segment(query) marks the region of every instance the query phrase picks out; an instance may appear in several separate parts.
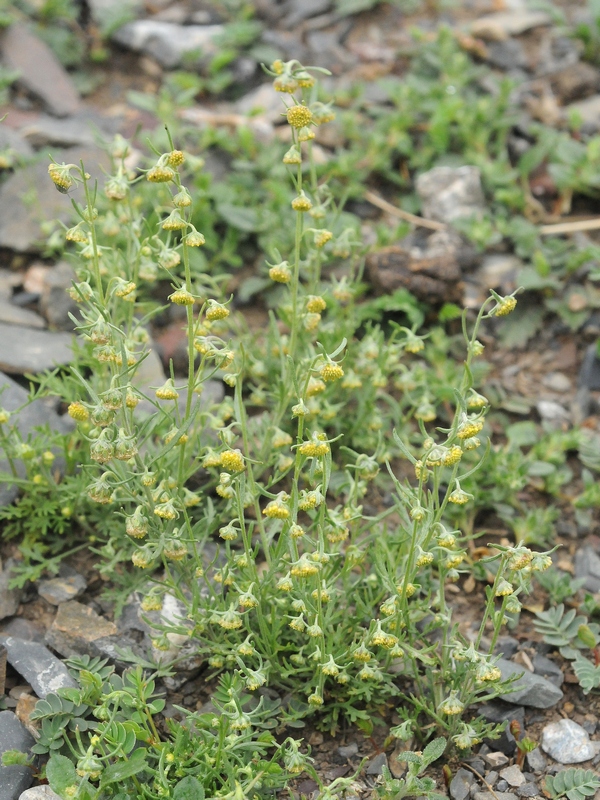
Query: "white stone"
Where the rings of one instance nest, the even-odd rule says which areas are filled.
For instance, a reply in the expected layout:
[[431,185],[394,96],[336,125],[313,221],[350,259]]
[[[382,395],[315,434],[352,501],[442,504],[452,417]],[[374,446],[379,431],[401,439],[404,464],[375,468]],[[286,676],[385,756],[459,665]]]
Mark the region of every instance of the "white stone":
[[53,791],[48,785],[43,785],[28,789],[19,796],[19,800],[61,800],[60,796]]
[[471,34],[484,39],[500,41],[523,33],[534,28],[551,24],[552,20],[546,12],[536,11],[506,11],[485,15],[473,22],[470,27]]
[[223,32],[223,25],[196,25],[184,26],[173,23],[145,19],[127,23],[112,34],[112,40],[137,52],[142,52],[154,58],[165,68],[173,68],[179,65],[186,56],[197,53],[203,56],[215,54],[217,47],[214,40]]
[[600,743],[591,741],[585,729],[570,719],[563,719],[559,721],[548,724],[542,731],[541,749],[561,764],[581,763],[594,758],[600,749]]

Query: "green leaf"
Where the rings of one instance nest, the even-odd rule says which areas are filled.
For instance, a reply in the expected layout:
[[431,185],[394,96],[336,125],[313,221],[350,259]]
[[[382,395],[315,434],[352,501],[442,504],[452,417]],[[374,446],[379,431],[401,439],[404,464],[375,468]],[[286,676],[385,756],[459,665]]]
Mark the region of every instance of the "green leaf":
[[146,752],[145,748],[140,748],[133,752],[129,761],[121,761],[110,765],[103,771],[101,782],[101,787],[130,778],[146,768]]
[[430,742],[423,751],[423,762],[424,766],[428,765],[439,759],[446,749],[446,741],[443,737],[439,737]]
[[205,795],[204,788],[200,782],[194,776],[185,776],[175,787],[173,793],[173,800],[204,800]]
[[228,224],[237,229],[246,232],[254,232],[257,230],[259,223],[258,215],[255,209],[237,206],[227,203],[218,203],[216,208],[218,212]]
[[79,780],[77,776],[75,766],[69,758],[58,754],[53,754],[49,760],[46,769],[46,776],[51,789],[62,797],[65,797],[65,790],[70,787],[78,784]]
[[508,441],[511,446],[524,447],[531,446],[537,443],[539,439],[539,434],[537,425],[531,421],[522,421],[510,425],[506,430]]

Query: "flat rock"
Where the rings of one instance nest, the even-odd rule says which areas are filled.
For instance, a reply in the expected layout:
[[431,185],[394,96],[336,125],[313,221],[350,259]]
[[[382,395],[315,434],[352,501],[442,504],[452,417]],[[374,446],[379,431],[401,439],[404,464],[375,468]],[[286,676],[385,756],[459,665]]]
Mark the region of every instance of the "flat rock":
[[495,751],[483,755],[483,759],[488,766],[496,770],[505,765],[508,764],[509,759],[503,752],[499,751]]
[[19,796],[18,800],[61,800],[60,796],[55,793],[48,785],[42,785],[28,789]]
[[0,800],[14,800],[31,785],[33,778],[32,770],[28,767],[20,765],[1,766],[1,755],[8,750],[17,750],[27,754],[35,742],[34,738],[25,728],[12,711],[0,711]]
[[481,217],[486,205],[482,187],[480,170],[476,167],[466,165],[456,168],[445,166],[435,167],[427,172],[421,174],[416,180],[416,191],[422,202],[422,212],[424,217],[446,223],[450,223],[458,219]]
[[378,754],[368,762],[366,769],[366,775],[380,775],[384,766],[388,767],[387,766],[387,758],[386,754],[382,752]]
[[44,633],[30,621],[20,617],[14,617],[14,618],[0,624],[0,633],[6,636],[10,636],[27,641],[43,643],[44,639]]
[[352,742],[352,743],[346,746],[341,746],[336,749],[341,758],[350,758],[358,754],[358,746],[356,742]]
[[47,115],[40,115],[35,121],[26,125],[20,129],[20,134],[36,149],[45,146],[71,147],[76,146],[95,146],[99,140],[106,139],[106,135],[99,124],[100,120],[88,115],[82,115],[61,119]]
[[600,558],[591,546],[585,546],[576,551],[574,560],[575,572],[575,577],[586,580],[582,587],[593,593],[600,591]]
[[85,578],[75,570],[65,565],[61,569],[61,574],[57,577],[46,580],[39,581],[37,585],[38,594],[48,602],[57,606],[63,603],[74,599],[84,592],[87,586]]
[[284,110],[281,98],[278,93],[274,92],[272,82],[262,84],[250,92],[239,99],[235,104],[236,111],[240,114],[258,116],[264,117],[270,121],[275,122],[282,119],[281,115]]
[[24,24],[14,23],[5,32],[0,43],[0,49],[4,65],[19,72],[18,82],[28,91],[41,100],[54,115],[61,117],[76,113],[81,105],[79,95],[71,78],[49,47],[43,42]]
[[472,35],[483,39],[500,41],[506,39],[510,36],[515,36],[537,27],[550,25],[552,21],[550,15],[544,12],[521,10],[523,11],[513,11],[499,12],[485,15],[470,24],[470,31]]
[[564,393],[570,391],[572,387],[572,382],[564,373],[558,372],[550,372],[542,378],[542,384],[549,389],[560,393]]
[[20,326],[43,330],[46,326],[44,319],[34,311],[26,308],[22,308],[5,299],[0,297],[0,322],[10,325]]
[[528,768],[534,772],[543,772],[547,766],[547,760],[538,746],[533,750],[525,755]]
[[475,276],[480,285],[487,289],[492,289],[501,290],[504,294],[512,292],[516,287],[518,273],[524,267],[524,262],[517,257],[511,254],[491,254],[484,257],[481,265],[477,271]]
[[564,681],[564,675],[561,669],[554,661],[543,655],[538,654],[534,656],[533,661],[534,670],[535,674],[540,675],[548,680],[560,689]]
[[29,373],[38,373],[60,365],[69,363],[73,357],[72,350],[73,336],[67,333],[47,331],[9,325],[5,323],[0,323],[0,339],[2,346],[0,353],[0,369],[8,373],[24,374]]
[[[40,398],[28,404],[28,392],[7,375],[0,371],[0,406],[12,414],[9,424],[15,424],[24,440],[36,427],[48,424],[52,430],[65,433],[73,429],[72,420],[68,417],[63,418],[56,413],[57,401],[53,398]],[[7,484],[0,484],[0,505],[4,505],[12,501],[18,493],[17,487]],[[5,459],[0,458],[0,470],[8,471],[8,464]],[[24,468],[22,462],[18,461],[16,467],[20,475],[24,475]]]
[[73,330],[75,326],[72,317],[80,318],[81,312],[79,304],[71,298],[67,291],[72,285],[76,278],[74,270],[69,263],[61,261],[44,273],[42,280],[40,304],[40,310],[53,329],[66,330]]
[[[48,160],[45,158],[16,171],[4,181],[0,187],[0,207],[2,211],[0,218],[0,247],[22,252],[35,252],[40,250],[47,237],[41,227],[44,222],[58,220],[66,223],[71,221],[74,215],[70,196],[59,193],[48,175]],[[86,170],[93,175],[98,175],[101,166],[110,169],[110,159],[106,153],[95,147],[86,148],[70,148],[53,152],[53,156],[58,163],[78,163],[83,160]]]
[[163,67],[171,69],[181,64],[187,57],[191,58],[196,55],[207,56],[214,54],[217,50],[215,40],[223,31],[223,25],[191,25],[187,26],[147,19],[130,22],[115,31],[111,37],[114,42],[133,50],[155,58]]
[[541,418],[554,427],[559,427],[570,421],[570,414],[561,404],[550,400],[541,400],[537,402],[536,407]]
[[580,60],[551,75],[550,79],[551,87],[560,100],[562,104],[567,104],[581,99],[598,92],[600,88],[600,70],[587,63]]
[[37,642],[23,640],[12,636],[0,635],[0,642],[6,647],[8,661],[14,668],[32,687],[38,697],[43,698],[49,693],[61,688],[77,686],[64,664],[48,650],[46,646]]
[[515,793],[502,791],[495,791],[493,795],[490,791],[479,791],[474,793],[473,800],[517,800],[517,796]]
[[497,665],[501,671],[503,680],[522,673],[521,677],[513,684],[514,691],[501,696],[502,700],[512,704],[537,708],[551,708],[562,699],[563,695],[562,691],[549,681],[540,676],[523,669],[523,667],[505,659],[499,659]]
[[12,568],[14,564],[13,560],[9,559],[4,567],[0,572],[0,619],[15,615],[19,606],[22,593],[22,589],[9,589],[9,583],[12,577]]
[[517,765],[511,765],[501,770],[499,774],[501,778],[507,782],[512,787],[516,788],[522,786],[526,781],[522,771]]
[[22,158],[31,158],[34,154],[33,147],[16,131],[3,124],[0,127],[0,150],[7,150],[11,151]]
[[591,741],[588,734],[580,725],[569,719],[562,719],[558,722],[553,722],[545,726],[542,732],[541,748],[556,761],[563,764],[581,763],[594,758],[600,751],[600,743]]
[[581,388],[585,388],[594,391],[600,389],[600,359],[597,353],[596,344],[590,344],[586,350],[579,374],[578,379],[578,383]]
[[97,655],[94,645],[96,641],[118,634],[116,625],[96,613],[92,608],[75,601],[70,601],[59,604],[57,615],[46,635],[46,642],[64,657],[69,657],[75,655]]
[[475,780],[474,776],[470,771],[463,768],[459,768],[452,779],[449,788],[450,795],[453,800],[466,800],[470,792]]

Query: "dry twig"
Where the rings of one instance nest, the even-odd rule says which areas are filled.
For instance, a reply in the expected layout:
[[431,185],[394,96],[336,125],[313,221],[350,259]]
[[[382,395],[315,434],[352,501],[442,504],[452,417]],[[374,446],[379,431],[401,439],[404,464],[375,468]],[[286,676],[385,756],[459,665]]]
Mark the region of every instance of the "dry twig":
[[445,230],[447,226],[443,223],[423,218],[405,211],[395,206],[371,191],[366,191],[364,195],[365,199],[373,205],[390,214],[417,226],[424,227],[433,230]]

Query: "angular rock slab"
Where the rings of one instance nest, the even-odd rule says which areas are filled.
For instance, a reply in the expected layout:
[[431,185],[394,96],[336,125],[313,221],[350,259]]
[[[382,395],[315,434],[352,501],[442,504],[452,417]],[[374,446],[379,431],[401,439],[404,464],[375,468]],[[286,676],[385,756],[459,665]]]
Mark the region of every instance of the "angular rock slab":
[[71,362],[73,356],[72,351],[73,336],[67,333],[39,330],[31,328],[17,327],[4,323],[0,323],[0,341],[3,345],[0,349],[0,369],[5,372],[18,374],[37,373]]
[[[8,376],[0,372],[0,407],[10,411],[12,415],[8,425],[15,423],[17,428],[24,439],[37,427],[48,424],[51,430],[66,433],[73,429],[74,425],[69,417],[61,417],[55,412],[56,402],[53,398],[43,398],[37,399],[27,405],[28,393],[18,384]],[[5,505],[13,500],[18,495],[18,489],[14,484],[0,483],[0,505]],[[9,466],[4,458],[0,458],[0,471],[7,473]],[[22,462],[16,462],[17,470],[21,476],[25,473]]]
[[[0,247],[22,252],[37,252],[47,237],[40,226],[44,222],[58,220],[67,223],[73,219],[74,215],[70,197],[59,192],[54,185],[48,175],[48,158],[43,159],[16,171],[0,187]],[[107,154],[95,147],[80,148],[76,147],[62,150],[53,150],[52,155],[57,163],[71,163],[78,164],[82,160],[87,171],[94,176],[101,174],[100,166],[110,170],[110,160]],[[73,190],[74,197],[79,197],[79,190]]]
[[144,19],[128,23],[120,28],[112,34],[112,40],[137,52],[141,52],[154,58],[164,67],[170,69],[179,65],[186,57],[198,53],[202,56],[214,54],[217,48],[214,40],[223,32],[223,25],[191,25],[185,26],[156,20]]
[[514,675],[523,675],[513,685],[516,691],[504,694],[501,699],[512,704],[536,708],[551,708],[562,699],[563,693],[559,688],[541,676],[537,675],[526,670],[521,666],[505,659],[499,659],[497,665],[501,672],[503,681]]
[[466,165],[457,168],[442,166],[436,167],[420,175],[416,182],[416,191],[422,201],[422,210],[425,217],[445,223],[450,223],[458,219],[481,216],[486,206],[481,180],[480,170],[476,167]]
[[600,751],[600,742],[594,742],[590,740],[589,735],[582,726],[569,719],[563,719],[559,721],[548,724],[542,731],[541,749],[561,764],[581,763],[594,758]]
[[117,634],[117,626],[96,613],[92,608],[75,601],[70,601],[59,604],[58,612],[51,627],[46,634],[46,642],[64,657],[70,657],[76,655],[97,655],[96,642]]
[[12,567],[15,562],[11,559],[6,562],[5,568],[0,570],[0,619],[4,619],[12,616],[16,614],[20,601],[22,593],[22,589],[10,589],[9,584],[12,577]]
[[0,800],[14,800],[31,785],[33,778],[31,769],[21,765],[1,766],[1,755],[8,750],[18,750],[22,752],[28,752],[35,742],[34,738],[21,723],[13,712],[8,710],[0,712]]
[[13,667],[32,687],[38,697],[43,698],[60,688],[77,687],[77,683],[70,674],[64,664],[48,650],[46,646],[37,642],[23,640],[16,637],[0,634],[0,643],[6,647],[8,661]]
[[80,98],[72,80],[49,47],[36,36],[26,25],[15,23],[9,27],[2,37],[0,48],[5,66],[19,72],[18,81],[30,92],[43,101],[50,111],[57,116],[67,116],[76,112],[80,106]]

